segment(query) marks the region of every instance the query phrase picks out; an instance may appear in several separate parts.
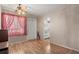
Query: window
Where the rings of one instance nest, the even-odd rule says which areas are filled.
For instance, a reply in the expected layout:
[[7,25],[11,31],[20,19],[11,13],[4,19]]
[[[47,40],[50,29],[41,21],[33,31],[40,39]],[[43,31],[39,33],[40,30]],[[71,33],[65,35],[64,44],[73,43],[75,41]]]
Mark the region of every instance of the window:
[[11,36],[12,36],[25,35],[26,33],[26,17],[22,16],[18,16],[11,14],[6,13],[2,13],[2,29],[6,30],[7,28],[8,32],[8,35]]

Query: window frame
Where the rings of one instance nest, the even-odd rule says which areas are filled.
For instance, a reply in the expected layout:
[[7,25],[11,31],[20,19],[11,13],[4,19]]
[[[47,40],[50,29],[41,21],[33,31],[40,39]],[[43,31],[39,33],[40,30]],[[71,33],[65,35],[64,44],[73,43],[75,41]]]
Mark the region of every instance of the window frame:
[[[27,35],[27,34],[26,30],[27,32],[26,27],[27,29],[26,24],[27,20],[26,16],[21,16],[9,13],[6,13],[2,12],[1,15],[1,29],[4,30],[3,23],[4,25],[3,15],[6,14],[4,15],[9,15],[19,17],[24,17],[25,18],[24,23],[24,33],[23,34],[19,33],[21,34],[12,35],[8,35],[11,36],[22,36]],[[15,31],[15,33],[16,33],[16,32]]]

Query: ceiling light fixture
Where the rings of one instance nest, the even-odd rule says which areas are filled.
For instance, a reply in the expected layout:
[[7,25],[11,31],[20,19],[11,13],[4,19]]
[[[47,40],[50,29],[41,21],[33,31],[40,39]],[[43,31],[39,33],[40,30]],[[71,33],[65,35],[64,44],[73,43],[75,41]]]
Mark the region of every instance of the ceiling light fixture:
[[20,3],[17,7],[16,12],[16,14],[21,15],[25,15],[25,14],[27,10],[26,6],[25,6],[21,4]]

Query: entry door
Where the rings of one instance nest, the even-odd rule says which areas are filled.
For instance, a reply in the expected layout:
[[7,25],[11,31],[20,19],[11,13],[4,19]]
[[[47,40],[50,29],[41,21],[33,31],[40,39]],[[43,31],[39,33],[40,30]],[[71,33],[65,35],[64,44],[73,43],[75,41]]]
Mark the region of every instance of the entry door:
[[50,19],[48,18],[44,20],[44,29],[43,33],[44,31],[43,36],[45,38],[49,38],[50,36],[49,32],[50,30],[49,31],[50,25]]
[[37,22],[35,18],[28,18],[27,23],[27,39],[32,40],[32,39],[36,39],[37,35]]

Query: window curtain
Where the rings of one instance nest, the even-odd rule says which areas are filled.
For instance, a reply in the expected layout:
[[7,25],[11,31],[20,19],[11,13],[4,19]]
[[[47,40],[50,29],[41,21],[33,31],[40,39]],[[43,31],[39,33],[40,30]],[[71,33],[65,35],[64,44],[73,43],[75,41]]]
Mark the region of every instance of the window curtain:
[[26,34],[26,17],[22,16],[19,16],[11,14],[6,13],[2,13],[2,29],[6,30],[7,28],[8,32],[8,35],[11,36],[24,35]]

